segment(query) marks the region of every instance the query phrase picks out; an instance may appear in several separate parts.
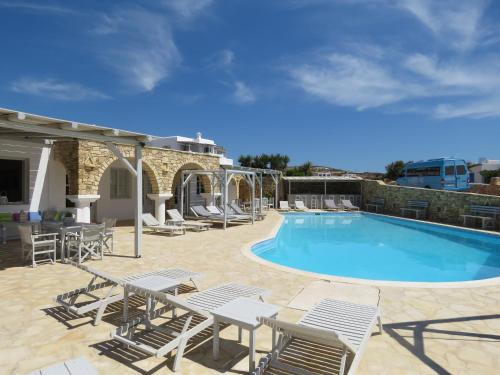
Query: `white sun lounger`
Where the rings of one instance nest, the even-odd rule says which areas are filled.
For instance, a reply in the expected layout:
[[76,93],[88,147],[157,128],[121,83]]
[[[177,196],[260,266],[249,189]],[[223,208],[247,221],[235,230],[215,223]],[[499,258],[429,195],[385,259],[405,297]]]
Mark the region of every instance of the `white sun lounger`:
[[85,358],[81,357],[62,362],[54,365],[49,366],[31,373],[28,375],[98,375],[97,371]]
[[359,211],[359,207],[353,205],[351,201],[349,200],[341,200],[342,206],[346,209],[352,211]]
[[296,209],[301,211],[305,211],[310,210],[305,206],[303,201],[297,200],[299,201],[295,201],[295,207]]
[[[214,214],[208,211],[205,207],[201,206],[191,206],[190,208],[193,214],[197,217],[204,220],[216,222],[220,223],[224,221],[224,215],[219,213],[220,214]],[[237,218],[232,215],[227,215],[227,218],[228,222],[232,221],[236,219]]]
[[[235,214],[240,215],[245,215],[250,217],[251,219],[251,215],[250,214],[243,211],[237,204],[233,202],[229,205],[232,210],[233,210]],[[256,218],[260,220],[264,218],[266,216],[265,213],[255,212]]]
[[169,225],[161,224],[152,214],[148,213],[142,213],[142,219],[144,224],[144,228],[151,230],[154,232],[166,232],[172,234],[178,233],[185,234],[186,228],[181,225]]
[[207,205],[206,207],[207,211],[211,213],[211,214],[218,215],[223,215],[223,211],[222,211],[217,207],[213,205]]
[[329,200],[325,200],[324,203],[326,207],[327,210],[341,210],[342,208],[341,206],[337,205],[333,199]]
[[[141,274],[125,276],[121,278],[117,278],[106,273],[83,265],[79,265],[75,263],[70,263],[92,275],[91,280],[87,286],[70,291],[56,296],[55,302],[64,307],[68,311],[78,315],[84,315],[90,311],[97,310],[93,325],[98,325],[100,322],[107,306],[112,303],[122,300],[124,297],[122,288],[126,283],[143,278],[154,276],[160,276],[172,279],[179,285],[183,283],[190,282],[198,289],[195,281],[201,277],[201,274],[177,268],[157,270]],[[102,289],[106,290],[105,294],[99,296],[93,293]],[[83,302],[78,299],[81,297],[87,297]]]
[[[268,292],[260,288],[231,283],[218,286],[198,293],[185,300],[177,297],[133,286],[127,286],[136,294],[154,300],[151,310],[143,315],[126,323],[111,333],[111,337],[124,344],[149,355],[160,358],[177,349],[173,366],[173,371],[178,370],[188,341],[195,336],[214,324],[214,319],[210,312],[219,307],[239,297],[262,298]],[[177,329],[164,326],[156,326],[151,321],[174,309],[186,311],[187,315],[182,315],[182,319],[186,318],[182,326]],[[171,341],[165,342],[154,341],[154,346],[145,343],[145,336],[138,341],[134,341],[134,334],[142,324],[148,330],[156,330],[164,334],[165,339],[171,337]],[[163,306],[159,308],[155,306],[159,301]]]
[[289,211],[291,209],[289,205],[288,201],[279,201],[279,208],[280,210]]
[[188,229],[192,229],[198,231],[208,230],[213,224],[198,222],[200,221],[185,220],[177,209],[170,209],[166,211],[172,220],[167,220],[168,223],[172,223],[174,225],[182,225]]
[[[268,318],[260,318],[261,322],[279,332],[278,342],[271,353],[261,359],[259,366],[251,375],[262,375],[268,371],[273,374],[282,372],[296,374],[314,374],[320,367],[324,373],[355,374],[365,348],[375,326],[378,321],[380,333],[382,333],[382,327],[379,308],[375,306],[365,305],[330,299],[324,299],[315,306],[296,324]],[[280,361],[282,355],[287,361]],[[271,372],[274,368],[278,372]]]

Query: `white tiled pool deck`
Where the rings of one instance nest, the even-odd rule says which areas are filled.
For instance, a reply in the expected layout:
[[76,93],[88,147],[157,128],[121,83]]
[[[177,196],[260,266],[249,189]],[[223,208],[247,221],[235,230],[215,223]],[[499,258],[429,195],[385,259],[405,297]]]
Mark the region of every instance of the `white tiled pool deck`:
[[[464,374],[498,374],[500,367],[500,285],[457,288],[420,288],[381,286],[381,304],[385,326],[385,335],[374,334],[370,340],[359,369],[358,374],[426,374],[441,373]],[[121,312],[118,306],[111,308],[101,324],[95,328],[91,323],[91,317],[76,318],[67,314],[53,302],[53,297],[59,293],[81,286],[89,281],[88,274],[68,265],[42,265],[35,269],[20,265],[18,243],[0,246],[0,374],[25,374],[38,368],[74,357],[85,356],[102,374],[169,373],[173,362],[170,357],[150,358],[124,348],[109,339],[111,330],[120,322]],[[230,281],[263,287],[273,291],[266,301],[283,306],[279,317],[294,322],[304,313],[285,307],[294,296],[317,278],[272,267],[253,261],[242,253],[242,249],[257,240],[268,237],[279,222],[279,214],[271,211],[265,220],[251,225],[233,226],[224,231],[218,229],[176,237],[143,234],[143,258],[133,259],[133,235],[131,226],[118,228],[114,256],[106,256],[104,261],[94,261],[87,264],[118,276],[171,267],[180,267],[204,273],[200,285],[201,289]],[[206,341],[189,349],[182,362],[180,374],[244,373],[248,365],[248,358],[242,352],[247,342],[246,335],[242,345],[237,343],[237,331],[233,326],[222,330],[222,351],[219,361],[212,361],[212,342]],[[264,328],[257,332],[258,357],[270,349],[270,331]],[[236,355],[238,360],[230,361]]]

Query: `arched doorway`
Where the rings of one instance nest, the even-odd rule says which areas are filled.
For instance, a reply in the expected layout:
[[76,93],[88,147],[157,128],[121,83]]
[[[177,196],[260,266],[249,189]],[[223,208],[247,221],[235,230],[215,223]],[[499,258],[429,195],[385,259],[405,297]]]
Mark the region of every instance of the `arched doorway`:
[[[115,218],[120,221],[133,220],[135,213],[135,178],[120,160],[115,160],[106,168],[102,174],[99,182],[98,193],[100,197],[93,205],[92,216],[94,220],[100,222],[103,218],[108,217]],[[143,162],[143,176],[142,198],[143,212],[155,214],[155,210],[154,201],[148,198],[148,194],[153,193],[158,191],[158,184],[154,172],[148,164]]]

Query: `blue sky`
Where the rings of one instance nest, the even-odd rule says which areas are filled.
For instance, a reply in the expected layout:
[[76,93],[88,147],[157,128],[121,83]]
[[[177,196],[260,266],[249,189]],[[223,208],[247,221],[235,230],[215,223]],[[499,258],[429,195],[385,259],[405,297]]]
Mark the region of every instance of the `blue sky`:
[[500,2],[476,0],[251,0],[77,1],[18,1],[0,0],[0,37],[2,48],[0,63],[0,106],[35,113],[160,135],[194,135],[197,131],[225,146],[233,158],[249,153],[286,153],[295,165],[305,161],[360,171],[381,169],[395,159],[414,160],[453,155],[473,161],[482,156],[500,160]]

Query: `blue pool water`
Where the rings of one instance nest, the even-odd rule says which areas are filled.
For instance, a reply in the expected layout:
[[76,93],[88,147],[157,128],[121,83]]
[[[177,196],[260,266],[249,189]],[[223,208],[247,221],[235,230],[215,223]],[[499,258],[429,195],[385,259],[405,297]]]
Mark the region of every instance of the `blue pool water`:
[[480,280],[500,276],[500,236],[477,233],[470,231],[362,213],[361,214],[330,213],[329,214],[286,214],[285,219],[275,238],[255,245],[252,249],[256,255],[271,262],[301,270],[337,276],[376,280],[420,282],[442,282]]

